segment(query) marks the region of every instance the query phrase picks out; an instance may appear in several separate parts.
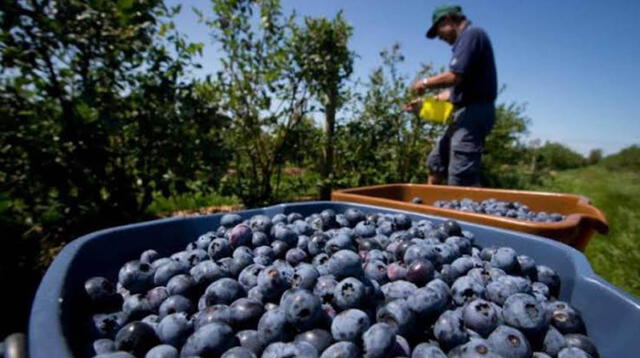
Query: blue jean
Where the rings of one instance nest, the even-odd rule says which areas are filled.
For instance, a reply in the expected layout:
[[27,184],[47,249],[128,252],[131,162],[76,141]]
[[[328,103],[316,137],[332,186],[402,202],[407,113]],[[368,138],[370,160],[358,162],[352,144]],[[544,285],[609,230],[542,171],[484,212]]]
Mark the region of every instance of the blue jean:
[[453,118],[452,122],[448,127],[443,136],[439,138],[436,145],[428,157],[427,164],[431,173],[436,173],[446,177],[449,185],[464,186],[480,186],[481,158],[484,147],[485,139],[493,127],[495,120],[495,107],[493,103],[486,104],[473,104],[458,108],[452,114]]

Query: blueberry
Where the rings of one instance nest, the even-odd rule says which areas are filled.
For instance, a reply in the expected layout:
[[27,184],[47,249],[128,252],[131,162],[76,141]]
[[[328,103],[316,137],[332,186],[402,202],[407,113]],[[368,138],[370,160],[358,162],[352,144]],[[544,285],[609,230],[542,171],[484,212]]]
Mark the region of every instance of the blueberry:
[[232,253],[233,249],[228,240],[224,238],[215,238],[211,243],[208,248],[208,254],[212,260],[217,260],[225,257],[229,257]]
[[333,276],[320,276],[317,281],[315,286],[313,290],[314,295],[320,297],[323,303],[329,303],[333,302],[334,298],[334,291],[338,283]]
[[137,356],[144,356],[147,352],[149,350],[160,343],[152,327],[139,321],[135,321],[128,324],[119,330],[115,337],[115,348],[118,350],[125,351]]
[[454,347],[466,343],[469,339],[469,335],[465,329],[461,315],[457,312],[453,311],[445,311],[436,321],[433,327],[433,332],[434,336],[439,342],[441,346],[446,350],[452,349]]
[[554,270],[546,266],[542,265],[536,265],[536,277],[535,281],[541,282],[547,285],[550,291],[550,295],[554,297],[558,297],[561,285],[559,276]]
[[496,251],[491,258],[490,262],[491,266],[498,268],[508,273],[519,273],[520,268],[519,263],[517,259],[517,253],[512,248],[506,247],[500,247]]
[[[93,342],[93,348],[95,353],[98,354],[103,354],[108,353],[115,352],[115,343],[113,340],[105,338],[101,338],[103,339],[98,339]],[[4,358],[4,353],[3,356]]]
[[238,279],[239,283],[247,290],[251,289],[257,285],[258,276],[264,268],[264,266],[257,264],[253,264],[244,268],[240,273]]
[[294,342],[305,342],[310,344],[315,347],[317,352],[322,352],[334,342],[331,333],[325,330],[316,328],[299,334],[295,337]]
[[456,221],[452,220],[446,220],[442,225],[440,229],[442,231],[446,234],[447,237],[456,236],[462,236],[462,230],[460,226]]
[[414,321],[414,316],[409,307],[406,301],[402,299],[399,299],[385,304],[377,311],[376,316],[377,321],[380,322],[386,323],[395,328],[398,333],[403,334],[409,330]]
[[333,302],[335,303],[336,307],[342,310],[350,308],[355,308],[359,307],[365,298],[365,285],[360,280],[350,277],[339,282],[335,287],[333,294]]
[[333,338],[337,341],[347,341],[356,343],[360,341],[362,334],[370,327],[370,320],[366,313],[357,309],[348,309],[338,314],[333,320],[331,327],[331,331]]
[[550,297],[550,292],[548,286],[546,286],[546,284],[539,282],[536,281],[531,284],[531,294],[535,297],[540,301],[547,301]]
[[145,323],[152,327],[154,330],[155,331],[156,330],[159,323],[160,323],[160,319],[158,315],[154,314],[150,314],[142,318],[141,322]]
[[312,265],[307,263],[299,263],[295,268],[295,272],[292,278],[292,286],[312,290],[314,289],[316,282],[319,276],[318,270]]
[[475,268],[482,268],[481,260],[480,262],[475,261],[475,260],[468,256],[464,256],[459,258],[458,258],[453,261],[450,266],[454,272],[455,279],[465,275],[471,270]]
[[487,337],[498,325],[498,315],[493,306],[488,302],[482,299],[477,299],[468,303],[463,309],[462,318],[466,327],[472,329],[483,337]]
[[347,250],[340,250],[331,256],[328,261],[327,265],[329,272],[337,278],[340,279],[351,276],[355,277],[359,277],[363,275],[360,257],[355,252]]
[[349,208],[344,212],[344,216],[349,223],[350,226],[353,227],[358,223],[361,221],[365,220],[365,216],[363,212],[358,209],[350,208]]
[[155,271],[153,278],[153,284],[156,286],[165,286],[172,277],[180,274],[184,274],[189,271],[189,267],[179,262],[171,260],[165,264],[158,267]]
[[281,306],[283,307],[287,322],[299,331],[303,331],[313,328],[320,318],[322,313],[320,299],[311,292],[305,289],[292,289],[287,297]]
[[409,281],[400,280],[398,281],[394,281],[381,286],[381,290],[384,296],[386,301],[389,302],[398,299],[404,299],[408,297],[412,294],[417,290],[417,286]]
[[123,312],[126,313],[128,319],[140,319],[152,313],[153,312],[152,307],[150,303],[143,295],[139,294],[134,294],[127,297],[124,301],[122,308]]
[[246,246],[251,244],[253,233],[251,229],[248,225],[240,224],[234,226],[230,234],[229,238],[229,242],[233,247]]
[[321,354],[320,358],[356,358],[360,357],[359,349],[354,343],[345,341],[343,342],[337,342],[330,346]]
[[548,323],[545,309],[533,296],[526,294],[519,293],[511,296],[504,302],[502,315],[505,323],[513,327],[517,328],[529,337],[538,335],[548,327]]
[[468,276],[464,276],[459,278],[455,281],[451,287],[451,295],[454,302],[458,305],[463,305],[475,299],[485,297],[485,287],[476,280]]
[[271,265],[274,260],[276,256],[273,249],[269,246],[258,246],[254,251],[254,262],[261,265],[266,266]]
[[182,312],[190,314],[195,310],[193,303],[187,298],[183,296],[179,295],[174,295],[169,297],[160,305],[159,310],[159,317],[162,318],[170,314],[178,312]]
[[534,259],[526,255],[518,255],[517,259],[519,266],[520,271],[522,274],[530,279],[535,279],[537,276],[537,271],[535,261]]
[[241,298],[237,300],[230,306],[233,324],[237,328],[244,328],[255,327],[264,312],[264,307],[262,302],[246,298]]
[[256,354],[247,348],[241,347],[235,347],[228,350],[223,354],[221,358],[256,358]]
[[246,296],[246,291],[236,280],[229,278],[223,278],[214,282],[207,287],[204,294],[207,305],[222,304],[230,304],[237,299]]
[[265,232],[259,231],[254,231],[252,235],[252,238],[251,243],[253,247],[267,246],[270,245],[270,240],[268,236]]
[[429,287],[423,287],[413,292],[407,299],[407,304],[409,308],[418,318],[428,320],[434,319],[442,313],[448,304],[447,296],[442,292]]
[[120,270],[118,276],[118,281],[121,285],[132,293],[142,293],[144,292],[153,286],[154,270],[151,265],[135,260],[126,263]]
[[582,334],[566,334],[564,337],[566,341],[567,346],[571,347],[575,347],[580,349],[584,351],[594,358],[599,358],[599,353],[593,341],[588,337]]
[[408,272],[408,270],[406,266],[399,262],[393,262],[388,265],[387,266],[387,277],[389,281],[405,280]]
[[263,349],[263,345],[260,340],[258,332],[255,330],[244,330],[237,333],[236,336],[240,345],[241,346],[248,349],[255,354],[259,356]]
[[269,233],[271,229],[272,224],[272,220],[268,216],[262,215],[256,215],[249,219],[249,225],[253,231],[256,231],[264,233]]
[[208,232],[198,237],[196,241],[196,246],[201,249],[206,250],[207,250],[212,240],[216,238],[215,232]]
[[301,249],[296,247],[291,249],[287,251],[285,257],[286,261],[290,263],[291,265],[295,266],[307,260],[307,255],[305,251]]
[[126,322],[127,314],[123,312],[115,312],[117,313],[101,314],[96,314],[92,316],[93,326],[96,330],[96,334],[101,337],[113,337],[123,326]]
[[395,329],[391,326],[385,323],[376,323],[366,330],[362,336],[363,346],[363,357],[370,358],[382,358],[386,357],[391,353],[396,342],[395,337]]
[[339,233],[334,237],[328,240],[325,245],[324,250],[328,255],[332,255],[337,252],[341,250],[355,250],[351,238],[347,234]]
[[547,331],[544,337],[543,341],[542,350],[546,353],[554,357],[564,348],[567,347],[567,343],[565,337],[556,329],[552,326],[550,326]]
[[490,334],[487,340],[494,351],[506,357],[521,358],[531,357],[531,348],[529,343],[525,336],[517,329],[504,325],[500,325]]
[[189,336],[193,333],[194,325],[188,318],[187,314],[183,312],[168,315],[161,320],[156,329],[156,332],[158,337],[162,343],[169,344],[175,347],[181,347],[186,341]]
[[293,228],[294,232],[298,235],[312,235],[315,231],[313,227],[310,224],[303,220],[296,220],[293,224]]
[[280,259],[286,258],[286,254],[290,247],[286,242],[279,240],[274,240],[271,244],[275,258]]
[[193,323],[196,330],[210,323],[215,322],[219,322],[227,324],[231,326],[234,322],[233,311],[229,306],[222,304],[209,306],[199,311],[193,315]]
[[143,263],[150,264],[154,261],[160,258],[160,256],[158,252],[152,249],[143,252],[140,257],[140,262]]
[[216,357],[221,355],[230,348],[237,344],[231,327],[226,324],[218,322],[214,322],[198,328],[187,340],[181,350],[181,357],[190,357],[194,356],[209,357]]
[[470,341],[453,349],[449,354],[449,357],[462,358],[501,358],[502,356],[492,350],[488,342],[483,339],[475,338],[471,338]]
[[117,352],[113,352],[97,355],[93,358],[135,358],[135,356],[127,352],[121,351],[115,351]]
[[311,345],[305,342],[299,342],[289,343],[277,342],[269,345],[264,351],[261,358],[276,358],[299,357],[304,357],[317,358],[318,354],[315,348]]
[[271,220],[273,224],[282,223],[286,223],[287,221],[287,215],[286,215],[282,213],[277,213],[279,214],[274,215]]
[[267,310],[260,319],[257,326],[257,329],[260,341],[263,345],[267,345],[273,342],[286,340],[287,334],[287,322],[285,310],[279,307],[271,310]]
[[551,302],[546,305],[546,311],[551,319],[551,324],[564,334],[573,333],[585,333],[585,327],[580,312],[575,309],[565,302],[561,301],[554,301],[556,302]]
[[226,228],[231,228],[241,223],[243,219],[240,215],[233,213],[227,213],[229,214],[225,214],[221,217],[220,224],[220,225]]
[[442,351],[439,347],[429,343],[419,343],[414,349],[412,353],[411,358],[448,358]]
[[257,283],[257,287],[263,295],[265,299],[271,302],[277,301],[281,294],[288,288],[288,284],[286,279],[282,274],[280,270],[273,266],[269,266],[263,270],[259,273]]
[[533,352],[532,354],[532,358],[552,358],[551,356],[543,352]]
[[298,235],[292,229],[287,226],[274,226],[274,239],[277,241],[281,241],[285,243],[290,247],[295,247],[298,239]]
[[334,210],[330,209],[325,209],[327,210],[323,210],[320,214],[320,216],[322,223],[322,230],[325,230],[337,227],[338,226],[336,213]]
[[591,358],[593,357],[583,350],[576,347],[568,347],[563,349],[559,352],[557,357],[560,358]]
[[170,296],[171,295],[180,295],[191,298],[194,298],[197,294],[196,281],[189,275],[181,274],[173,277],[168,281],[166,288]]
[[471,254],[472,246],[472,241],[468,238],[464,236],[449,236],[445,241],[446,244],[454,245],[454,246],[458,247],[460,253],[463,254],[469,255]]
[[98,311],[106,311],[119,306],[122,304],[122,297],[116,293],[116,290],[113,284],[104,277],[93,277],[86,281],[84,285],[85,290],[91,301],[93,308]]
[[376,281],[384,284],[387,280],[387,267],[382,261],[373,259],[369,261],[369,254],[367,260],[364,267],[364,271],[365,277]]

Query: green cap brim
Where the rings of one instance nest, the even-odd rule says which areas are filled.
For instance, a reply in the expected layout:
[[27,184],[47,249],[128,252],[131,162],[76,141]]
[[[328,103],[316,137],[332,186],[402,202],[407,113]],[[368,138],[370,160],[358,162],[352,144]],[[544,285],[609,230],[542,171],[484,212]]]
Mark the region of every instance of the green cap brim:
[[430,39],[434,39],[437,35],[437,23],[434,23],[428,30],[426,34],[426,37]]

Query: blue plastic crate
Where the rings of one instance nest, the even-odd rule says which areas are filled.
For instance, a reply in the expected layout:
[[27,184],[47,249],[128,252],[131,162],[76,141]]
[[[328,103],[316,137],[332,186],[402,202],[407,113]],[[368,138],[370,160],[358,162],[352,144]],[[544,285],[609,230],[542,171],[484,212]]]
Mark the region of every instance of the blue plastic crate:
[[[129,260],[136,259],[143,250],[152,248],[163,254],[169,254],[182,249],[201,234],[218,227],[222,214],[200,217],[172,218],[117,227],[96,232],[82,237],[68,244],[56,258],[45,275],[38,289],[33,305],[29,324],[28,347],[32,358],[90,356],[91,341],[86,326],[88,314],[82,286],[88,278],[98,275],[116,277],[119,267]],[[560,299],[567,301],[581,310],[589,335],[595,341],[602,358],[640,357],[640,302],[596,275],[582,253],[566,245],[540,237],[460,221],[462,228],[473,232],[479,246],[500,245],[513,247],[518,253],[531,256],[537,263],[550,266],[558,272],[562,281]],[[280,205],[238,212],[244,219],[260,213],[271,216],[280,213],[298,212],[305,216],[328,208],[341,213],[351,206],[365,212],[404,213],[414,220],[429,219],[437,223],[443,222],[443,218],[371,206],[340,202],[307,202]]]

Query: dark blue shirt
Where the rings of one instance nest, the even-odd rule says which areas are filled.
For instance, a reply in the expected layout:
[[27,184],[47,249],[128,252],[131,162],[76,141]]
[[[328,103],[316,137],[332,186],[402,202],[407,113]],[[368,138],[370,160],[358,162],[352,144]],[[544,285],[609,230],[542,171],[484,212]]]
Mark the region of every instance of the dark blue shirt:
[[468,25],[461,31],[452,48],[453,54],[450,64],[450,70],[455,73],[462,75],[462,80],[458,85],[454,87],[451,93],[451,101],[458,106],[481,103],[491,103],[495,101],[497,94],[497,77],[493,51],[491,43],[489,38],[485,31],[480,28],[474,26]]

